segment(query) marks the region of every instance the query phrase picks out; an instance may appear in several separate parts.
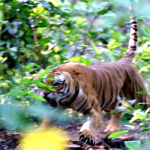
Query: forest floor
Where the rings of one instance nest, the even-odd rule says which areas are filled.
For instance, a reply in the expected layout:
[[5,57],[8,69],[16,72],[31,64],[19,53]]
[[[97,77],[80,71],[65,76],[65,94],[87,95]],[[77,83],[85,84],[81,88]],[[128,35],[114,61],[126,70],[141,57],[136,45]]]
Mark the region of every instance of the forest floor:
[[[87,144],[83,143],[79,141],[79,137],[78,133],[82,125],[81,123],[74,122],[61,125],[62,129],[63,128],[67,131],[70,138],[69,144],[67,145],[68,149],[66,150],[113,150],[117,149],[126,150],[124,143],[124,141],[131,141],[136,140],[141,136],[140,133],[135,130],[125,134],[116,139],[112,140],[113,139],[108,139],[108,133],[103,132],[108,124],[109,122],[109,120],[105,120],[104,122],[103,120],[103,124],[101,128],[97,130],[97,136],[99,140],[95,146],[91,146]],[[18,140],[20,136],[20,133],[13,131],[15,132],[8,132],[8,131],[4,129],[0,129],[0,150],[17,150],[16,148],[18,145]],[[123,126],[121,126],[121,129],[126,128]],[[60,128],[60,124],[59,126]]]
[[[79,141],[79,137],[78,133],[81,127],[81,124],[73,124],[75,125],[69,124],[71,125],[66,126],[66,130],[67,130],[71,140],[69,146],[68,144],[69,150],[113,150],[117,149],[126,150],[124,143],[124,141],[132,141],[139,137],[138,133],[135,132],[137,131],[134,131],[127,133],[120,137],[113,140],[108,138],[109,133],[104,132],[105,128],[108,124],[108,121],[103,121],[103,123],[102,127],[97,130],[96,135],[98,137],[97,144],[95,146],[91,146],[87,144],[83,143]],[[125,127],[121,126],[121,130],[122,129]]]

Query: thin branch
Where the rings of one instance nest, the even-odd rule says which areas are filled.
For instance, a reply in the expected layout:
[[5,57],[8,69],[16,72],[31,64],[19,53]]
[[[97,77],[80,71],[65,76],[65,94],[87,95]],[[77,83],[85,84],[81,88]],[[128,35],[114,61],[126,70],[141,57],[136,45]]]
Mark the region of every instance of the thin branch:
[[33,35],[36,46],[36,49],[37,47],[38,51],[42,51],[40,50],[42,49],[38,43],[38,41],[36,33],[34,26],[35,25],[31,25],[32,31],[33,31]]

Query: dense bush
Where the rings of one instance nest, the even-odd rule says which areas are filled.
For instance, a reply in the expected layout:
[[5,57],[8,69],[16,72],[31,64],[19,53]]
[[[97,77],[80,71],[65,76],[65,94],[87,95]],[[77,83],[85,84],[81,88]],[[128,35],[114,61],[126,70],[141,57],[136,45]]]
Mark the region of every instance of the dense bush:
[[[32,87],[29,83],[40,69],[48,69],[66,62],[80,62],[89,65],[95,63],[100,63],[106,61],[112,61],[119,60],[126,52],[128,44],[130,24],[129,23],[129,10],[128,12],[129,1],[101,0],[103,1],[89,0],[59,0],[61,1],[53,0],[4,0],[0,2],[0,87],[1,119],[6,125],[13,130],[17,129],[20,123],[24,127],[25,123],[33,122],[30,116],[36,113],[34,112],[30,113],[29,109],[32,104],[37,104],[42,99],[34,95]],[[150,89],[150,32],[149,13],[150,5],[148,0],[138,0],[135,6],[135,11],[138,21],[139,36],[138,39],[138,47],[134,61],[135,66],[143,77],[147,88]]]

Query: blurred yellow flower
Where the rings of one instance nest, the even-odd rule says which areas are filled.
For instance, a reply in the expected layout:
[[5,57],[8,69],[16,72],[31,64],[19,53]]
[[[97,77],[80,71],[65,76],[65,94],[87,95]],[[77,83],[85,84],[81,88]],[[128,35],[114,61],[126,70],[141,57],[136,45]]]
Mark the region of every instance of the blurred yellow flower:
[[39,130],[38,130],[32,133],[28,134],[27,134],[20,139],[20,142],[18,148],[20,150],[67,150],[66,146],[69,139],[67,134],[66,132],[61,130],[57,128],[47,128],[49,129]]

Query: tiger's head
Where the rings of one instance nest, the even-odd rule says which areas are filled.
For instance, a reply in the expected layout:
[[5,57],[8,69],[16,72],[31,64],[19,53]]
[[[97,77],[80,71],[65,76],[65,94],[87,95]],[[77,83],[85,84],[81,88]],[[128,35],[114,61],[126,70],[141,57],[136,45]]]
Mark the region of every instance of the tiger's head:
[[[43,89],[38,88],[36,84],[34,87],[35,87],[35,94],[36,94],[46,99],[46,100],[51,106],[56,107],[62,107],[67,106],[73,102],[77,97],[79,91],[79,87],[78,83],[74,77],[72,77],[70,73],[63,71],[59,71],[61,70],[53,72],[52,71],[47,75],[43,78],[46,78],[40,82],[42,82],[47,85],[50,86],[52,86],[55,91],[50,91]],[[45,80],[49,78],[53,78],[55,80]],[[42,70],[40,74],[38,72],[37,76],[38,76],[43,72]],[[39,77],[35,77],[36,79]]]

